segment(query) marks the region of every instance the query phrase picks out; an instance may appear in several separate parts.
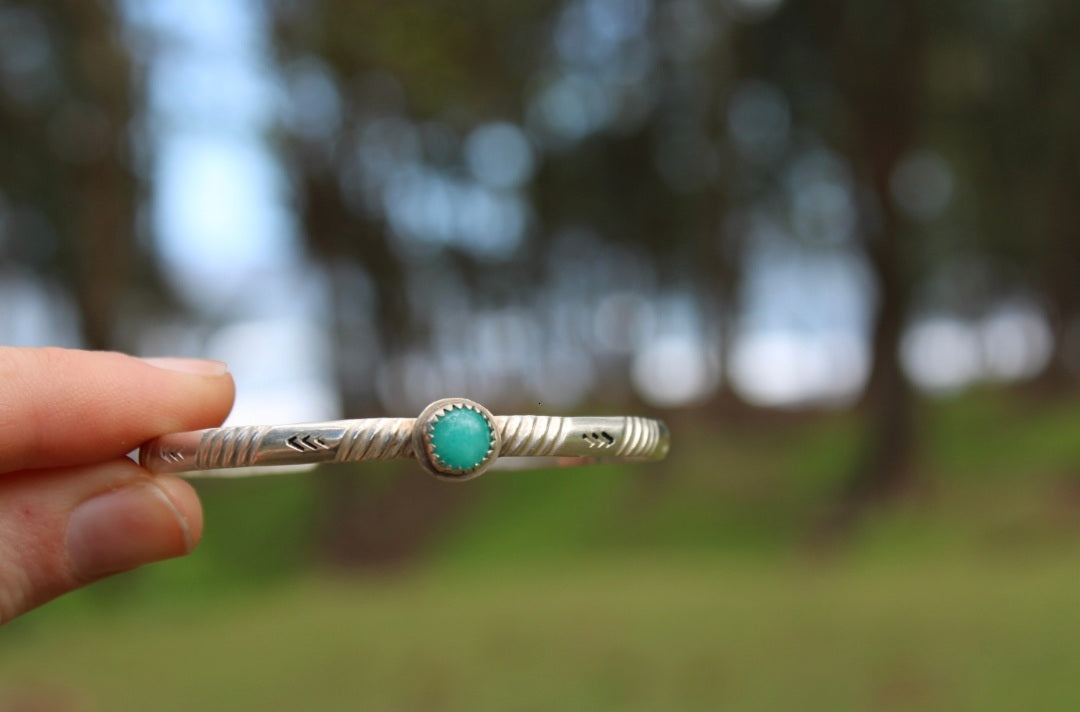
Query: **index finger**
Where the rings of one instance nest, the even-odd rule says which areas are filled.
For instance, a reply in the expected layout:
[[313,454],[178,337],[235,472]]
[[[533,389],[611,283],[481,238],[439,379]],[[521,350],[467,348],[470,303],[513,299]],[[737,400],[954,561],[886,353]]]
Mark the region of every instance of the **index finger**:
[[234,384],[223,363],[210,361],[167,359],[143,360],[117,353],[45,348],[0,347],[0,472],[98,462],[125,455],[146,440],[170,432],[219,426],[232,407]]

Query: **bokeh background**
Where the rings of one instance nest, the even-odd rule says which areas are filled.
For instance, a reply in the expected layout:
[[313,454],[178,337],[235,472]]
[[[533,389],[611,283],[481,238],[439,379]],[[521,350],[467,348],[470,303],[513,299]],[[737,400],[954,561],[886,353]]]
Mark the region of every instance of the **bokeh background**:
[[0,633],[0,710],[377,709],[905,710],[1078,709],[1080,696],[1080,220],[1080,6],[1070,0],[826,0],[534,0],[477,2],[321,0],[0,1],[0,342],[226,359],[238,384],[232,424],[414,414],[439,396],[468,395],[500,413],[648,413],[668,420],[673,453],[664,464],[492,473],[465,486],[439,484],[410,462],[341,466],[244,481],[201,481],[207,535],[195,555],[107,580],[25,616]]

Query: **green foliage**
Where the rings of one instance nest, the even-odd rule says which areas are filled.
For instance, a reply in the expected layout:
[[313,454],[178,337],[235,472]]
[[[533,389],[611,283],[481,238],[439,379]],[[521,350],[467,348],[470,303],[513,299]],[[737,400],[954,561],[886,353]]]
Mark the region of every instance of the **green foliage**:
[[300,586],[252,593],[244,599],[178,610],[144,609],[58,626],[0,648],[0,692],[7,701],[69,700],[79,705],[119,710],[257,709],[274,710],[409,709],[470,710],[586,709],[591,710],[793,710],[954,710],[1074,709],[1080,700],[1073,676],[1080,630],[1075,610],[1076,559],[1035,562],[931,561],[851,566],[808,562],[773,566],[737,564],[721,559],[680,556],[591,559],[571,565],[489,569],[485,574],[393,577],[379,580],[312,580]]
[[584,547],[594,548],[601,545],[619,502],[628,485],[625,471],[616,467],[598,467],[586,469],[543,470],[524,472],[490,472],[472,486],[478,489],[472,509],[456,530],[447,533],[437,551],[441,563],[449,568],[530,559],[561,558]]
[[1005,397],[1000,392],[984,391],[928,409],[925,427],[932,460],[951,477],[972,477],[984,484],[989,479],[1016,479],[1018,472],[1027,477],[1055,476],[1070,473],[1075,475],[1080,464],[1080,440],[1077,436],[1080,419],[1080,403],[1075,399],[1046,400],[1032,397]]

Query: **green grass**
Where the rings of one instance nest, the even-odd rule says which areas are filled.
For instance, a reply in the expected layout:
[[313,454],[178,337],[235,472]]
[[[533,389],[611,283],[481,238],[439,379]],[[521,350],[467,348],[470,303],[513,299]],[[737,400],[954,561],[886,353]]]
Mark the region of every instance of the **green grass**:
[[[309,564],[318,499],[310,477],[224,483],[206,489],[207,538],[197,555],[106,581],[35,612],[0,630],[0,711],[28,708],[56,710],[293,709],[494,710],[1071,710],[1080,708],[1080,612],[1080,400],[1041,402],[989,391],[920,407],[919,489],[908,497],[871,513],[847,538],[824,545],[810,534],[859,452],[859,422],[851,416],[783,420],[772,424],[676,425],[672,458],[662,466],[491,474],[469,485],[470,500],[410,565],[343,579]],[[379,471],[377,485],[403,475]]]
[[237,709],[266,710],[394,709],[399,710],[712,710],[958,710],[1077,709],[1080,699],[1074,676],[1080,656],[1080,617],[1075,610],[1080,564],[1074,556],[1025,561],[940,562],[900,566],[801,561],[752,566],[710,558],[670,556],[533,567],[495,567],[482,576],[412,574],[373,580],[315,579],[201,605],[140,606],[94,618],[43,621],[32,634],[16,635],[0,649],[0,692],[8,699],[60,699],[79,703],[74,709],[144,710]]

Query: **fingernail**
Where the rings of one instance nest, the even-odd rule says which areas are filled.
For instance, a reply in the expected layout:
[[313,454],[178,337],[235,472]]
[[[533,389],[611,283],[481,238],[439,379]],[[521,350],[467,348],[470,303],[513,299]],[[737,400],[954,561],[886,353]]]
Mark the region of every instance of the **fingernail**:
[[168,370],[186,373],[215,376],[224,375],[227,371],[227,364],[221,361],[204,359],[159,357],[141,359],[147,363],[156,367]]
[[150,482],[137,482],[96,496],[78,505],[69,518],[66,537],[67,552],[74,575],[85,580],[131,569],[144,564],[189,553],[194,546],[194,538],[186,517],[162,489]]

